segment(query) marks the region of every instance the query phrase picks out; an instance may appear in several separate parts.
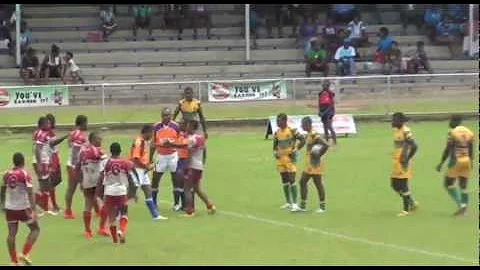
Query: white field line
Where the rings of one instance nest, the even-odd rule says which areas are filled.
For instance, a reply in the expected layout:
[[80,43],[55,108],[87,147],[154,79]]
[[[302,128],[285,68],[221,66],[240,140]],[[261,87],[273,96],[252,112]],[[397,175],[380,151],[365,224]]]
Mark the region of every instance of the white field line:
[[[462,261],[466,262],[475,263],[475,260],[469,259],[448,254],[444,253],[436,252],[410,247],[402,246],[394,244],[372,241],[368,239],[356,237],[353,237],[336,233],[329,232],[325,230],[310,227],[300,226],[290,223],[268,219],[259,217],[252,215],[247,215],[235,212],[219,210],[218,213],[234,217],[243,219],[247,219],[259,222],[271,224],[277,226],[284,227],[288,227],[302,230],[308,232],[318,233],[324,235],[337,238],[352,242],[356,242],[374,246],[379,246],[395,250],[426,255],[433,257],[446,258],[457,261]],[[158,202],[171,204],[171,202],[165,201],[160,201]]]

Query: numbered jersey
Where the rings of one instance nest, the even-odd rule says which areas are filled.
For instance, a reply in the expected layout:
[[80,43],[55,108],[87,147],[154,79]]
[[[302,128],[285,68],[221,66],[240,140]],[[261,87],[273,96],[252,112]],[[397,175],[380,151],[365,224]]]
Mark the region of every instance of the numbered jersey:
[[5,209],[10,210],[23,210],[31,208],[28,196],[28,188],[32,188],[32,179],[29,173],[23,169],[15,167],[5,173],[3,177],[3,182],[6,187]]
[[82,187],[85,189],[96,187],[99,180],[102,175],[102,170],[103,172],[105,162],[107,157],[103,153],[101,149],[92,145],[89,145],[82,148],[80,152],[78,165],[82,173]]
[[70,133],[69,142],[68,140],[69,149],[69,153],[68,157],[67,166],[74,167],[79,163],[79,155],[82,147],[86,145],[88,141],[86,136],[84,132],[79,129],[75,129]]
[[[50,162],[51,154],[52,150],[49,145],[49,143],[52,138],[52,134],[51,132],[47,130],[38,129],[34,131],[32,139],[33,139],[33,156],[32,163],[49,164]],[[39,148],[40,156],[40,161],[37,160],[36,151],[37,147]]]
[[104,171],[104,175],[103,184],[105,188],[104,190],[104,194],[110,196],[118,196],[127,195],[128,187],[128,181],[129,173],[133,170],[134,166],[132,162],[127,160],[111,158],[106,161]]
[[448,139],[450,143],[453,143],[454,147],[454,154],[457,159],[468,157],[469,157],[468,147],[472,143],[474,136],[473,132],[467,128],[463,126],[457,126],[457,127],[453,129],[449,132]]

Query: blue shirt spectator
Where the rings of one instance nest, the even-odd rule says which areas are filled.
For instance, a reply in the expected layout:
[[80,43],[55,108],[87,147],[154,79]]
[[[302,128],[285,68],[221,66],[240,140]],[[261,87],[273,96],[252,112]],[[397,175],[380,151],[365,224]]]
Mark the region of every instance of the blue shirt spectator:
[[429,26],[436,26],[439,21],[441,20],[442,14],[441,10],[436,7],[429,7],[426,11],[424,15],[424,22]]
[[350,12],[355,8],[354,4],[334,4],[333,7],[335,12],[339,14],[344,14]]
[[311,17],[310,17],[306,20],[302,21],[299,28],[299,33],[303,43],[305,52],[309,51],[311,46],[310,41],[313,38],[317,35],[319,27],[320,27],[320,23],[318,20],[316,21]]
[[449,20],[439,22],[436,26],[436,30],[438,35],[453,35],[460,32],[460,25],[456,23],[454,23]]
[[449,4],[447,5],[448,9],[447,12],[450,17],[456,22],[462,22],[466,21],[467,17],[467,14],[465,5],[461,4]]
[[390,49],[394,40],[389,34],[389,32],[388,28],[384,27],[381,27],[380,30],[380,35],[379,33],[380,38],[377,43],[377,51],[385,52]]

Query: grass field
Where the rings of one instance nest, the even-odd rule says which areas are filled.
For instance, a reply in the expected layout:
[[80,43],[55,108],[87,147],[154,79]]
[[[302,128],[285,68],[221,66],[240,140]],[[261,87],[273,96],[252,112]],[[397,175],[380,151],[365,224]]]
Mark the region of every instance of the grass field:
[[[38,116],[46,113],[53,112],[57,117],[58,122],[64,124],[70,124],[78,113],[82,113],[87,114],[91,123],[110,122],[153,122],[158,120],[162,106],[167,106],[174,108],[175,104],[151,105],[137,106],[125,105],[124,106],[116,105],[108,106],[103,114],[100,106],[78,106],[47,108],[33,108],[5,109],[1,110],[0,126],[5,125],[31,125],[36,123]],[[217,104],[213,103],[206,103],[202,105],[207,119],[225,119],[259,117],[267,118],[269,116],[278,114],[279,109],[288,114],[309,114],[313,113],[317,110],[311,107],[311,101],[283,101],[273,103],[257,102]],[[392,111],[415,112],[474,112],[478,110],[478,104],[475,99],[456,99],[452,100],[445,99],[441,100],[419,100],[399,101],[392,105]],[[375,101],[361,102],[351,101],[339,101],[336,109],[338,113],[361,114],[383,114],[387,112],[387,101]]]
[[[456,209],[454,204],[443,189],[442,176],[434,170],[446,140],[447,122],[422,123],[414,122],[410,124],[419,143],[419,151],[414,161],[413,195],[421,204],[419,211],[407,217],[395,217],[401,208],[401,199],[390,189],[388,176],[390,171],[390,155],[392,148],[391,129],[387,123],[358,124],[358,136],[339,139],[339,146],[327,154],[326,165],[327,213],[314,214],[318,199],[311,183],[307,213],[293,213],[278,209],[284,203],[280,182],[271,153],[272,141],[263,139],[263,129],[258,128],[236,131],[211,130],[210,135],[207,167],[203,184],[207,193],[216,202],[219,212],[213,216],[207,215],[204,206],[198,203],[198,216],[186,220],[170,210],[171,192],[170,177],[166,175],[161,184],[161,210],[170,220],[152,222],[143,203],[132,204],[129,211],[130,220],[126,244],[114,246],[108,238],[96,236],[88,241],[82,235],[82,219],[65,220],[61,217],[45,216],[40,221],[42,232],[31,256],[35,265],[135,265],[237,265],[320,265],[478,265],[478,167],[475,167],[469,187],[471,209],[467,216],[455,218],[451,216]],[[2,137],[0,148],[0,169],[7,169],[13,151],[22,151],[31,159],[31,134],[16,134]],[[104,149],[113,141],[120,141],[126,152],[134,132],[125,131],[120,133],[104,132]],[[4,244],[0,244],[0,264],[8,264],[8,254]],[[74,205],[77,216],[81,213],[82,199],[77,192]],[[17,250],[23,245],[26,230],[23,226],[17,242]],[[477,122],[471,121],[464,123],[474,131],[478,130]],[[66,160],[66,145],[61,146],[62,161]],[[1,226],[0,239],[6,239],[5,226]],[[63,183],[59,188],[59,201],[63,202]],[[478,154],[474,163],[478,166]]]

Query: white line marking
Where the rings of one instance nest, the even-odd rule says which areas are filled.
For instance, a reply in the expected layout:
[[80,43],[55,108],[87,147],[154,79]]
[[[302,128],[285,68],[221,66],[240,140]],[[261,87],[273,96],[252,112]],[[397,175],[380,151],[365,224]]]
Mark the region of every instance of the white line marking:
[[[259,217],[252,215],[220,210],[217,210],[217,213],[244,219],[248,219],[260,222],[271,224],[277,226],[284,227],[288,227],[292,228],[301,229],[307,232],[311,232],[318,233],[328,236],[334,237],[353,242],[357,242],[370,245],[376,246],[380,246],[396,250],[400,250],[406,252],[422,254],[434,257],[447,258],[458,261],[471,262],[475,263],[475,260],[468,259],[461,257],[444,253],[436,252],[415,248],[380,242],[372,241],[364,238],[354,237],[349,236],[336,233],[329,232],[325,230],[310,227],[298,226],[294,224],[285,222],[268,219]],[[171,202],[165,201],[158,201],[161,203],[166,203],[171,204]]]

